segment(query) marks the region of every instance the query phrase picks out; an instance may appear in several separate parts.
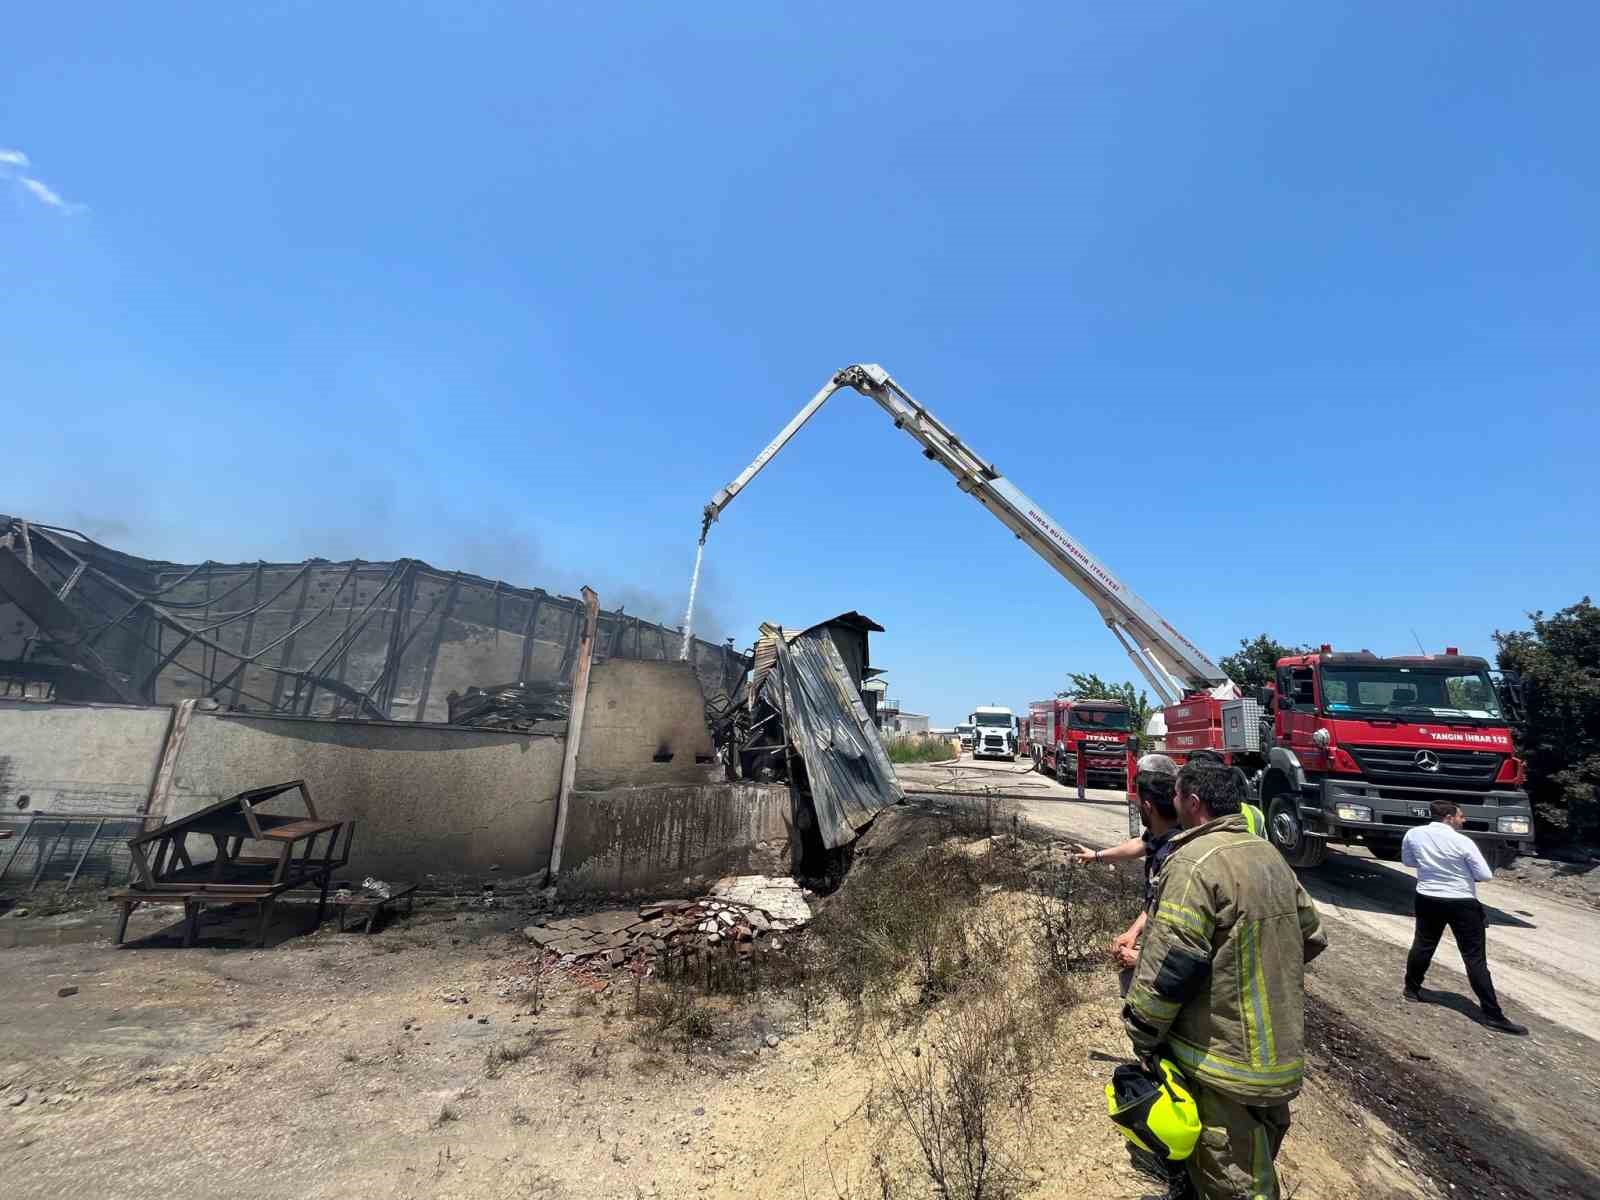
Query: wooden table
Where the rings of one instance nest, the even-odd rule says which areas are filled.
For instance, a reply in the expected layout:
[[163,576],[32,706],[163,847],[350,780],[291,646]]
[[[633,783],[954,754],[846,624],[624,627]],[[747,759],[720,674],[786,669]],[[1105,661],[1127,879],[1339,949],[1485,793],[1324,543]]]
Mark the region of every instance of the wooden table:
[[[305,780],[296,780],[248,790],[128,841],[135,876],[129,887],[111,895],[122,909],[115,941],[122,943],[131,912],[141,903],[183,903],[187,922],[184,945],[195,944],[201,910],[208,904],[256,903],[260,911],[257,945],[263,945],[277,896],[301,886],[321,886],[316,923],[323,921],[332,873],[347,863],[355,823],[320,819]],[[261,812],[260,806],[296,791],[305,810],[305,816]],[[191,836],[212,841],[213,857],[196,861],[187,847]],[[265,843],[270,853],[247,855],[242,852],[246,843]],[[318,842],[327,837],[319,856]]]

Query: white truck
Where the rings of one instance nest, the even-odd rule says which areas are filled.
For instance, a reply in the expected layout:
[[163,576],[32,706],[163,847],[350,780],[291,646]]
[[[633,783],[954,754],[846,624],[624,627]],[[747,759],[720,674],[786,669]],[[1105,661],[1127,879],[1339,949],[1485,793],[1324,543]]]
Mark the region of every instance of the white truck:
[[1014,715],[1009,708],[994,706],[977,707],[967,720],[974,726],[972,753],[974,758],[999,758],[1014,759],[1016,752],[1016,723]]

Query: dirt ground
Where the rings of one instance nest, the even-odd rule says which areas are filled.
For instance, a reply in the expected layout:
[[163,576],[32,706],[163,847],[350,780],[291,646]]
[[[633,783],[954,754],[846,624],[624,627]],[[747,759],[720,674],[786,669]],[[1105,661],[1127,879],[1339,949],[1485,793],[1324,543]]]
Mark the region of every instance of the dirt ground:
[[[712,1022],[697,1040],[653,1039],[625,975],[600,992],[586,979],[560,975],[538,1007],[518,983],[533,961],[516,910],[455,909],[440,902],[372,936],[282,929],[267,950],[225,944],[182,949],[170,932],[119,950],[102,941],[0,951],[0,1176],[6,1197],[431,1197],[862,1197],[879,1194],[880,1162],[899,1196],[931,1194],[883,1090],[885,1065],[920,1053],[933,1024],[866,1034],[860,1018],[837,1002],[801,1008],[792,990],[703,1000]],[[1598,1083],[1593,1043],[1553,1027],[1511,1047],[1451,1009],[1448,991],[1423,1008],[1401,1006],[1386,983],[1395,948],[1340,936],[1312,972],[1311,1072],[1281,1164],[1297,1198],[1600,1195],[1600,1162],[1576,1116]],[[1125,1049],[1113,976],[1093,971],[1053,1032],[1041,1085],[1017,1131],[1024,1195],[1142,1197],[1160,1190],[1134,1171],[1104,1112],[1100,1088]],[[858,848],[852,876],[878,870],[949,832],[944,822],[908,808],[887,815]]]
[[1600,910],[1600,859],[1584,854],[1573,854],[1564,858],[1529,856],[1519,857],[1508,867],[1497,873],[1497,877],[1527,888],[1548,892]]

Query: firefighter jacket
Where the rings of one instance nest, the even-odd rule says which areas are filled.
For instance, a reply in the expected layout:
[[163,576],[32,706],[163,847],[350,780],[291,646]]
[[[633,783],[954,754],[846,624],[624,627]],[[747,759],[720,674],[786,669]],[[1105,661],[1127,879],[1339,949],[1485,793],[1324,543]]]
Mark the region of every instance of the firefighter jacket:
[[1218,818],[1179,834],[1163,868],[1122,1018],[1141,1058],[1161,1052],[1176,1062],[1192,1080],[1252,1104],[1279,1103],[1298,1093],[1303,1075],[1303,967],[1326,946],[1316,909],[1275,846],[1251,832],[1243,814]]

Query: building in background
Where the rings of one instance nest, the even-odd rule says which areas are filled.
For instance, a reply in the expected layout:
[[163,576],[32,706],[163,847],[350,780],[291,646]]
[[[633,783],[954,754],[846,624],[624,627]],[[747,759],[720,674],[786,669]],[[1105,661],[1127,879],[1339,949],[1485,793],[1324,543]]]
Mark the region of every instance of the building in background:
[[863,686],[863,692],[873,694],[875,701],[875,710],[879,730],[886,737],[910,735],[924,735],[930,732],[928,715],[909,711],[902,708],[899,700],[887,697],[887,683],[882,677],[869,679]]

